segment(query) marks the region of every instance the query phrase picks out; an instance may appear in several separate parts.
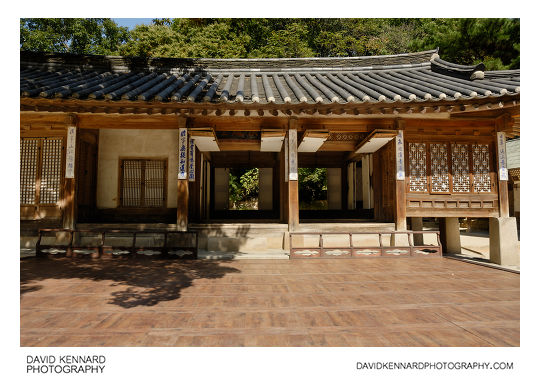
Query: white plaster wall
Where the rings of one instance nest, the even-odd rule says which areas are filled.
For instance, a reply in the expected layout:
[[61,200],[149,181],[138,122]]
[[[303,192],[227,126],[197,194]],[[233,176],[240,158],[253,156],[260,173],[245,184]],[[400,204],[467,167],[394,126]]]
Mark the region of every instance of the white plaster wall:
[[119,158],[140,158],[167,159],[167,208],[177,208],[177,181],[178,161],[177,157],[178,147],[178,130],[150,130],[132,129],[128,130],[110,129],[100,129],[98,156],[97,208],[114,208],[118,206]]

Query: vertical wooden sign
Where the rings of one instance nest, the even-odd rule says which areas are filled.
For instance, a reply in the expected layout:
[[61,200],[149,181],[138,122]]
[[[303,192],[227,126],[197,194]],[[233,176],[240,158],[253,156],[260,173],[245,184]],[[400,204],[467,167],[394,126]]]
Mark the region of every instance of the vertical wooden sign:
[[508,181],[507,157],[506,152],[506,137],[504,132],[497,132],[497,146],[499,174],[499,179],[502,181]]
[[395,138],[396,144],[396,180],[405,180],[405,176],[404,155],[404,147],[403,130],[399,130]]
[[288,182],[289,178],[289,154],[288,137],[285,137],[284,144],[284,156],[285,178],[285,182]]
[[187,153],[188,147],[187,128],[179,128],[179,156],[178,179],[183,180],[187,179]]
[[298,181],[297,150],[297,129],[289,129],[289,150],[288,155],[289,153],[289,181]]
[[67,135],[66,148],[66,165],[65,178],[75,178],[75,160],[76,138],[76,127],[68,127]]
[[195,145],[194,140],[190,136],[189,141],[189,145],[188,166],[188,178],[189,182],[194,182],[195,180]]

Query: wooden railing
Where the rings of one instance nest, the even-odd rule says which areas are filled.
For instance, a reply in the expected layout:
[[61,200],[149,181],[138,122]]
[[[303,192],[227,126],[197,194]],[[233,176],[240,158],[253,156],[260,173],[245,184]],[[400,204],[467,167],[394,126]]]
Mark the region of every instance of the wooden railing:
[[[46,256],[45,250],[50,250],[65,251],[65,256],[71,257],[80,256],[82,251],[91,250],[90,256],[94,258],[102,256],[122,256],[126,254],[134,256],[141,251],[159,251],[161,257],[179,257],[189,259],[193,259],[197,258],[198,245],[198,233],[190,231],[158,230],[154,229],[144,230],[122,229],[70,229],[55,228],[51,229],[40,229],[38,233],[38,239],[36,245],[36,256]],[[145,235],[163,235],[163,244],[158,246],[150,245],[138,245],[136,236]],[[45,245],[41,243],[43,236],[49,234],[63,233],[67,234],[66,244],[49,244]],[[79,240],[82,238],[81,234],[88,234],[93,235],[94,239],[100,239],[96,244],[74,244],[75,234],[79,234]],[[131,244],[106,244],[106,237],[127,238],[131,238]],[[186,244],[170,243],[169,235],[180,235],[182,242],[190,241],[190,244]]]
[[[335,257],[339,258],[354,257],[376,257],[381,256],[389,257],[412,256],[442,256],[442,249],[439,231],[386,231],[382,232],[354,232],[350,233],[318,232],[290,232],[290,258],[326,258]],[[378,236],[378,244],[368,245],[355,245],[353,241],[353,235],[374,235]],[[318,244],[306,245],[302,243],[302,248],[295,244],[294,236],[301,236],[304,235],[319,235]],[[422,243],[415,245],[414,238],[415,235],[425,235],[428,234],[436,234],[436,245],[430,245]],[[349,236],[348,240],[348,244],[334,245],[325,244],[324,235],[341,236]],[[394,236],[395,241],[399,235],[407,235],[407,245],[403,245],[401,241],[397,241],[392,245],[383,246],[383,235],[387,235]]]

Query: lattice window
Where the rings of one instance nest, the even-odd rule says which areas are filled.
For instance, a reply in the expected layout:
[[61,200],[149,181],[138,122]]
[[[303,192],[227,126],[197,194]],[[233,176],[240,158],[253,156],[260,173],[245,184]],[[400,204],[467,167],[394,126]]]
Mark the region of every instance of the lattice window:
[[20,196],[20,203],[29,205],[32,204],[55,204],[60,200],[60,196],[62,175],[62,160],[63,138],[23,138],[20,142],[21,146],[20,176],[20,183],[21,187]]
[[40,204],[55,204],[60,198],[61,170],[62,164],[62,139],[45,139],[42,144],[42,165],[40,185]]
[[490,162],[489,145],[485,144],[472,144],[473,178],[474,192],[490,192],[491,190]]
[[453,192],[460,193],[470,192],[470,186],[471,182],[470,180],[469,157],[469,144],[463,144],[451,143],[452,163],[452,180]]
[[38,167],[40,139],[21,139],[20,144],[20,204],[36,204],[36,184]]
[[448,152],[447,145],[442,143],[430,144],[430,154],[431,158],[430,162],[431,176],[431,192],[446,193],[450,191],[450,186],[448,164]]
[[426,193],[469,193],[474,192],[487,193],[492,191],[492,177],[490,159],[490,144],[452,143],[438,143],[408,142],[408,160],[409,192]]
[[428,192],[428,187],[426,157],[426,143],[409,143],[409,191],[414,192]]
[[165,207],[166,193],[166,160],[125,159],[127,160],[122,160],[121,169],[122,176],[121,181],[121,205],[124,207]]

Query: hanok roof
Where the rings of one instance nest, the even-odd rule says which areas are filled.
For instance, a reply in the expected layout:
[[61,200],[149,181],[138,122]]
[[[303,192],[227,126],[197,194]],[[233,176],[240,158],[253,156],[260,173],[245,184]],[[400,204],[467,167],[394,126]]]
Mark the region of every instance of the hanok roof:
[[440,59],[436,50],[415,53],[381,56],[342,58],[231,59],[185,59],[163,58],[146,59],[138,58],[21,52],[20,91],[21,97],[37,98],[89,99],[144,101],[152,103],[211,104],[227,103],[256,104],[324,104],[417,103],[471,99],[498,98],[502,96],[519,96],[520,70],[490,72],[481,64],[474,66],[457,65]]

